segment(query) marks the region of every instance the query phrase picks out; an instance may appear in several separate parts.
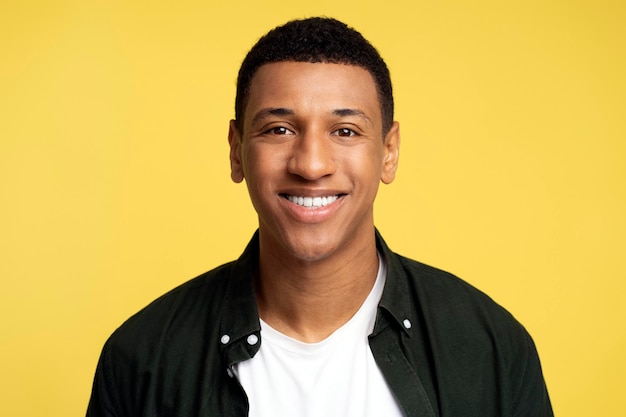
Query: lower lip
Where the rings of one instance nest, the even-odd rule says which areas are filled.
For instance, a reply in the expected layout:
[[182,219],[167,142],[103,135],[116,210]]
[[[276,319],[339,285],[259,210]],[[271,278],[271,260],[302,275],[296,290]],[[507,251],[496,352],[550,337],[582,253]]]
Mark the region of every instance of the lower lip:
[[305,223],[320,223],[328,220],[343,203],[345,195],[342,195],[333,202],[321,207],[306,207],[298,205],[290,201],[286,198],[280,197],[281,204],[299,221]]

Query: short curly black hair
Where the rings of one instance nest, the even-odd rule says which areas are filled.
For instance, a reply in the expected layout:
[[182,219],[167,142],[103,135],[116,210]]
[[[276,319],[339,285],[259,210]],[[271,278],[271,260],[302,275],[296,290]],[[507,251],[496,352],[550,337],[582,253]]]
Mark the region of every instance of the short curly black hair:
[[323,17],[314,17],[300,20],[294,20],[275,28],[259,39],[249,52],[243,61],[238,75],[235,105],[235,122],[238,129],[242,131],[243,114],[249,93],[251,81],[257,70],[264,64],[289,61],[295,62],[328,63],[344,64],[360,66],[370,72],[376,84],[381,111],[383,128],[383,136],[391,128],[393,121],[394,106],[392,86],[389,71],[384,61],[378,52],[358,31],[335,19]]

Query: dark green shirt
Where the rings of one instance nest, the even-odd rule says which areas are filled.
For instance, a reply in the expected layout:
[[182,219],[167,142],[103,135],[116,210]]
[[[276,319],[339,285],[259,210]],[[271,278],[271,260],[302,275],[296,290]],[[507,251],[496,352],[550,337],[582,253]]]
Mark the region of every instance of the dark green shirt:
[[[547,417],[553,415],[534,342],[523,327],[505,310],[483,293],[453,275],[394,254],[377,233],[377,245],[387,264],[387,278],[373,333],[368,337],[372,353],[390,388],[406,416],[474,417]],[[199,276],[164,295],[133,316],[114,332],[104,346],[97,369],[87,417],[196,416],[244,417],[248,415],[248,398],[232,371],[233,364],[253,358],[262,343],[252,278],[258,263],[258,232],[239,259]]]

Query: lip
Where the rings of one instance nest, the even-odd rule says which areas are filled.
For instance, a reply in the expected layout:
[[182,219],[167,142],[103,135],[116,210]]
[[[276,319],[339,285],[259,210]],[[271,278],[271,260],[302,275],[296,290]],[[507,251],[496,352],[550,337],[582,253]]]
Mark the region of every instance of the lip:
[[320,197],[338,195],[343,195],[347,194],[346,191],[338,189],[323,188],[298,188],[295,187],[291,188],[286,188],[279,191],[278,194],[281,196],[286,195],[297,196],[316,197]]
[[[281,204],[295,220],[305,223],[321,223],[329,220],[340,207],[343,203],[347,194],[345,193],[330,190],[304,191],[298,191],[294,190],[290,192],[283,192],[279,193],[279,200]],[[306,207],[295,203],[289,200],[288,196],[307,197],[313,198],[324,197],[338,197],[334,201],[323,206],[313,207]]]

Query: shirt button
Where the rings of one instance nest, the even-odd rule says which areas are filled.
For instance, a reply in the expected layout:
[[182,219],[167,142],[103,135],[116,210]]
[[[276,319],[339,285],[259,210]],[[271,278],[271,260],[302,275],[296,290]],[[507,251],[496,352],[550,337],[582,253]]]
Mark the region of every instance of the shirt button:
[[257,338],[259,337],[254,334],[250,335],[249,335],[247,339],[247,343],[250,345],[256,345],[259,339]]
[[404,319],[403,324],[406,329],[410,329],[412,325],[409,319]]
[[220,342],[225,345],[226,344],[230,341],[230,336],[226,334],[221,337]]

